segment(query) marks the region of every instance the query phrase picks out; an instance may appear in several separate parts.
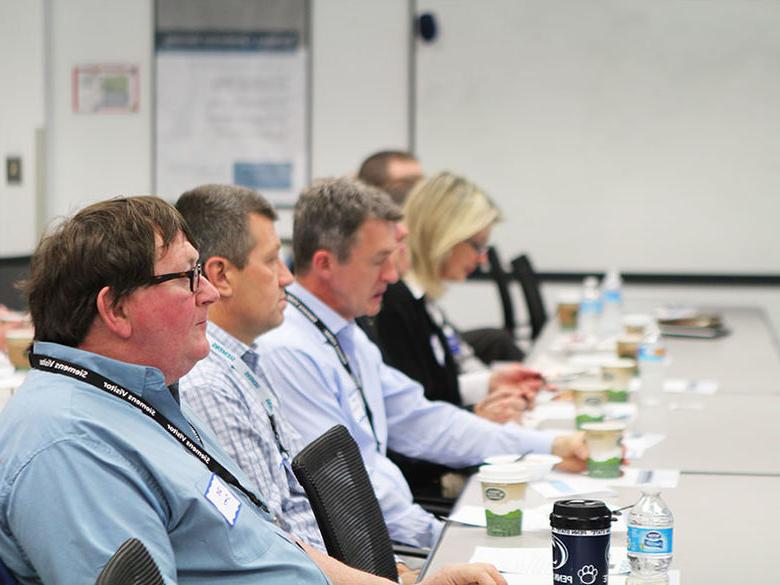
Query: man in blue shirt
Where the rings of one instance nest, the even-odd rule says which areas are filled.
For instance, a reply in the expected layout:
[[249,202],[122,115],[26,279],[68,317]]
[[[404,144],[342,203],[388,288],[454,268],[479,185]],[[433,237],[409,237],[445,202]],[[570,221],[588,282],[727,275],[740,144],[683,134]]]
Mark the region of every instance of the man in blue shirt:
[[497,425],[447,403],[426,401],[421,386],[398,371],[383,364],[379,350],[354,323],[355,318],[378,313],[386,286],[398,279],[394,257],[400,212],[387,195],[379,190],[348,179],[330,179],[316,183],[302,193],[295,210],[293,243],[297,281],[288,288],[288,304],[283,325],[257,340],[267,370],[291,420],[305,441],[310,441],[335,424],[345,424],[359,445],[392,539],[417,546],[432,546],[441,530],[441,522],[413,503],[410,489],[398,468],[385,456],[388,447],[406,456],[454,467],[475,466],[491,454],[532,451],[557,453],[568,469],[583,469],[587,453],[580,435],[561,435],[525,430],[515,425]]
[[[201,275],[201,267],[182,218],[171,206],[154,196],[110,200],[87,207],[42,240],[33,256],[26,290],[36,333],[31,361],[34,369],[0,415],[0,558],[21,583],[93,583],[110,556],[127,538],[137,537],[146,545],[167,583],[306,583],[389,582],[347,567],[296,540],[273,523],[262,495],[218,444],[208,428],[178,401],[177,381],[210,351],[205,335],[207,311],[219,294]],[[431,582],[445,585],[475,582],[504,583],[492,568],[481,565],[454,567],[431,578]]]

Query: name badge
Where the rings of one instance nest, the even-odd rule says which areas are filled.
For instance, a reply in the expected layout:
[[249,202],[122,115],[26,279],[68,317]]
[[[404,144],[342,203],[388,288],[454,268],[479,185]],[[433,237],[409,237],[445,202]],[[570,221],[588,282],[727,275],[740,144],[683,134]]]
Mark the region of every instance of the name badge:
[[367,418],[364,404],[359,390],[355,389],[351,391],[351,392],[348,398],[348,404],[352,415],[357,422],[360,423]]
[[439,338],[436,334],[432,334],[430,340],[431,347],[435,358],[439,366],[443,367],[445,364],[446,357],[444,349]]
[[217,475],[212,473],[208,486],[204,495],[208,501],[212,503],[222,516],[223,516],[230,526],[234,525],[237,519],[241,505],[241,501],[237,498]]

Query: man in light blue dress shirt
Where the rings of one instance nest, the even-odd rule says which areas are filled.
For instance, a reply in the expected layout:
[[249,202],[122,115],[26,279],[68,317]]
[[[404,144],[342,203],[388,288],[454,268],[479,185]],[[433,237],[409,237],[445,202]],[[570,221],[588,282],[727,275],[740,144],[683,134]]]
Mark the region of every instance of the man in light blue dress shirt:
[[400,470],[386,457],[387,447],[411,458],[424,459],[452,467],[475,466],[491,454],[528,451],[553,452],[563,457],[567,469],[583,469],[586,452],[580,435],[566,435],[524,430],[515,425],[497,425],[450,404],[425,400],[421,386],[382,362],[380,351],[355,324],[354,318],[378,313],[385,288],[399,277],[394,264],[401,213],[384,192],[348,179],[328,179],[316,183],[303,192],[295,208],[293,243],[297,281],[288,288],[289,303],[282,326],[258,339],[258,347],[267,371],[292,421],[306,442],[313,439],[335,424],[345,424],[359,445],[392,538],[397,541],[418,546],[433,546],[441,528],[441,522],[412,502],[412,495]]
[[[85,208],[41,241],[32,259],[27,294],[36,331],[31,373],[0,415],[0,559],[21,583],[93,583],[113,552],[128,538],[140,538],[160,569],[165,583],[277,584],[300,583],[391,583],[384,579],[351,569],[303,543],[274,524],[260,491],[222,449],[211,432],[178,398],[177,381],[210,351],[205,332],[208,308],[219,298],[216,289],[204,278],[185,223],[172,206],[155,197],[130,197],[101,202]],[[506,583],[493,569],[484,565],[459,565],[431,577],[430,584]]]

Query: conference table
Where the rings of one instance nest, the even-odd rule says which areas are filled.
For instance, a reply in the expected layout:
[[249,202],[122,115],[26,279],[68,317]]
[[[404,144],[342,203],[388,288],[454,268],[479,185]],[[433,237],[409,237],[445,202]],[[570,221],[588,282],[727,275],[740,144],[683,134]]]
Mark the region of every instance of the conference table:
[[[627,432],[659,433],[666,437],[630,464],[641,469],[671,469],[680,471],[678,486],[661,491],[675,518],[673,569],[679,570],[680,584],[771,583],[780,581],[772,544],[780,518],[780,506],[773,504],[780,491],[780,459],[776,452],[780,442],[780,429],[776,421],[780,408],[780,351],[762,310],[750,308],[717,308],[731,332],[728,336],[712,339],[664,338],[670,358],[666,376],[718,382],[715,394],[663,393],[657,405],[639,405],[637,417],[629,423]],[[476,547],[517,548],[548,548],[552,545],[549,529],[526,532],[516,537],[490,537],[484,528],[449,521],[421,574],[425,575],[448,564],[470,561]],[[551,319],[528,357],[528,363],[550,363],[549,353],[563,334],[555,321]],[[612,487],[618,495],[600,496],[612,510],[633,504],[640,497],[639,487]],[[472,476],[453,511],[454,515],[467,506],[482,506],[480,483]],[[529,489],[526,505],[531,508],[552,501]],[[552,572],[546,579],[510,575],[513,583],[552,583]],[[573,429],[573,421],[552,420],[540,428]],[[612,532],[612,547],[626,547],[626,532]]]

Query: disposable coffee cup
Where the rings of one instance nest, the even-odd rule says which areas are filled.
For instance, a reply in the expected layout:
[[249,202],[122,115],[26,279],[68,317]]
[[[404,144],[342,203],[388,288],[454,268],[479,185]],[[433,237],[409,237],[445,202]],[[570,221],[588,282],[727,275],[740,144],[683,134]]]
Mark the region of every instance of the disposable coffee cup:
[[16,369],[22,370],[29,369],[29,364],[28,353],[34,337],[34,329],[13,329],[6,332],[6,344],[9,360]]
[[522,508],[530,473],[522,464],[507,464],[485,465],[481,466],[477,477],[481,483],[486,516],[487,534],[493,536],[516,536],[522,534]]
[[619,358],[603,362],[600,367],[602,378],[609,389],[608,398],[609,402],[627,402],[629,399],[629,388],[632,377],[636,375],[637,371],[636,361],[631,359],[623,358]]
[[601,500],[570,499],[555,502],[550,518],[552,543],[553,582],[557,584],[586,585],[601,585],[608,583],[608,559],[610,542],[611,512]]
[[556,312],[560,328],[564,330],[573,330],[577,328],[577,320],[579,308],[579,298],[574,295],[559,297],[557,303]]
[[604,420],[605,416],[605,409],[609,395],[609,387],[604,382],[592,380],[582,380],[572,384],[570,388],[573,394],[576,415],[575,418],[576,427],[581,429],[583,424],[590,422],[600,422]]
[[624,335],[617,340],[616,347],[616,353],[619,358],[623,358],[636,359],[638,351],[642,338],[640,335]]
[[628,314],[623,316],[622,323],[626,335],[642,337],[643,336],[648,325],[652,320],[651,316],[644,314]]
[[585,432],[585,438],[589,454],[587,462],[588,475],[595,478],[616,478],[621,476],[620,464],[622,459],[622,441],[625,427],[623,423],[614,421],[596,422],[582,424],[582,428]]

